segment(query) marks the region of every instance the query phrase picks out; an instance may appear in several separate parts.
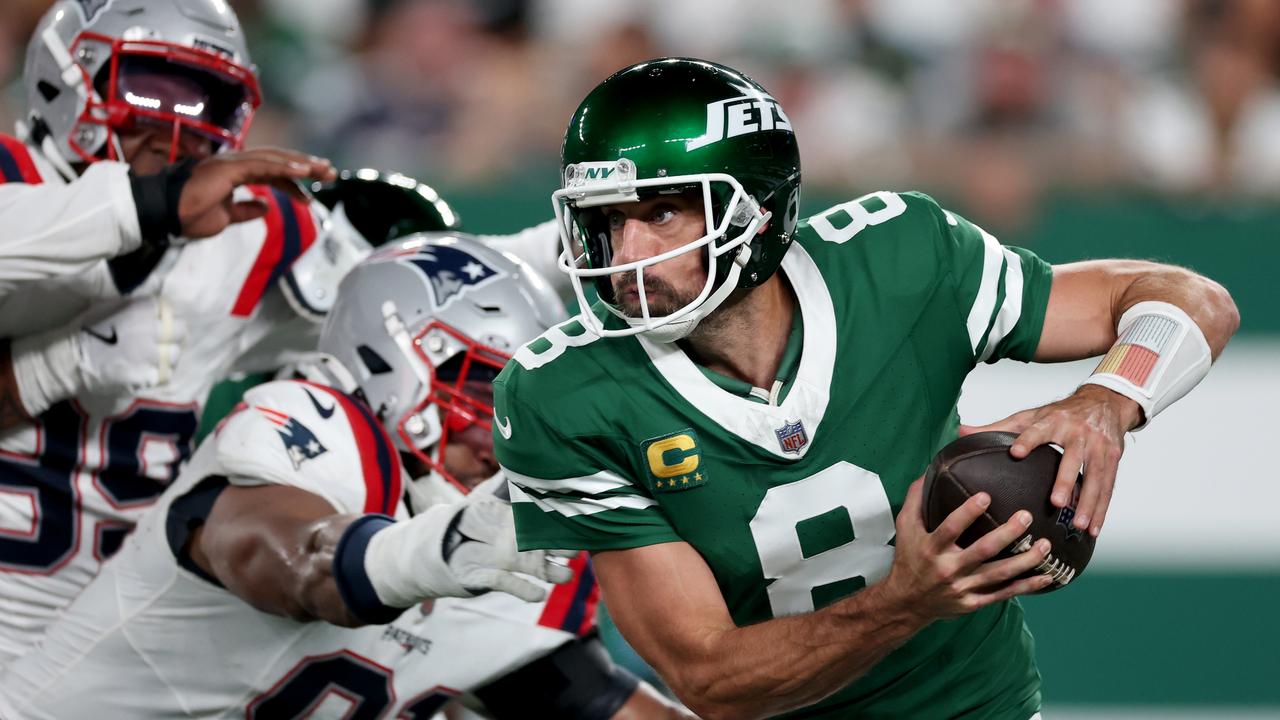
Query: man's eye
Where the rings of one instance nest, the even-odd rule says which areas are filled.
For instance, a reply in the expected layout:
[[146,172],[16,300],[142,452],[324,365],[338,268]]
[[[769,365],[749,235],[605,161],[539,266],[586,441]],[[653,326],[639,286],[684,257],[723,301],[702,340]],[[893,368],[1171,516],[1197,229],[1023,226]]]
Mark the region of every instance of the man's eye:
[[625,218],[621,212],[611,212],[606,214],[606,221],[610,229],[620,229],[625,223]]
[[654,212],[653,217],[653,222],[657,224],[664,224],[675,218],[675,211],[671,209],[662,209]]

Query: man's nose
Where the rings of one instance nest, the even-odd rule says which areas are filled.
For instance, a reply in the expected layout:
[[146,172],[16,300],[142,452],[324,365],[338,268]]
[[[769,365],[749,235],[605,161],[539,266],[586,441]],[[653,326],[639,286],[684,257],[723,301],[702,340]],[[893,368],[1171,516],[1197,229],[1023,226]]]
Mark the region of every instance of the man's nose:
[[635,218],[629,218],[615,234],[618,238],[613,260],[613,264],[620,265],[649,258],[657,254],[659,249],[656,241],[656,237],[648,223]]
[[183,129],[179,135],[177,153],[178,159],[190,158],[201,159],[208,157],[213,153],[213,142],[202,134],[189,130]]

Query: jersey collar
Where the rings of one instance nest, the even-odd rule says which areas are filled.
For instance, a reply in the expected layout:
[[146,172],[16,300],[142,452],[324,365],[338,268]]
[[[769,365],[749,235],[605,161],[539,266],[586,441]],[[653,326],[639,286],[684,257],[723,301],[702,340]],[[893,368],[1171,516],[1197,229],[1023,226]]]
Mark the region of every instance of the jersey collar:
[[[790,390],[780,404],[775,406],[757,402],[719,387],[674,343],[658,343],[639,335],[637,339],[657,370],[678,393],[704,415],[738,437],[780,458],[792,460],[803,458],[811,446],[828,403],[835,358],[836,325],[834,308],[829,291],[815,263],[801,245],[793,244],[784,257],[781,269],[787,276],[796,294],[804,328],[799,364]],[[786,450],[780,438],[789,431],[794,434],[797,422],[806,439],[797,449]]]

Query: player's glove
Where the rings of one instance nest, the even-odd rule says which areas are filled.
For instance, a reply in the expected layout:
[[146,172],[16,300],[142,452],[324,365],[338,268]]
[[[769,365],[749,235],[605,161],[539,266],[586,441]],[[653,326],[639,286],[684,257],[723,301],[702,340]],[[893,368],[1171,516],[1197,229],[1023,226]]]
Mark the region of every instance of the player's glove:
[[132,394],[168,382],[185,336],[185,327],[162,298],[147,297],[130,300],[92,313],[69,326],[15,340],[11,346],[14,372],[23,406],[32,417],[38,416],[56,402],[85,393],[105,394],[116,393]]
[[460,503],[433,506],[410,520],[389,525],[375,533],[369,541],[364,560],[369,581],[381,602],[390,607],[406,607],[437,596],[472,597],[493,590],[502,591],[529,602],[541,601],[546,595],[546,589],[516,573],[555,583],[564,583],[572,578],[572,570],[553,558],[574,553],[538,551],[517,552],[512,510],[509,503],[495,495],[492,488],[481,484]]

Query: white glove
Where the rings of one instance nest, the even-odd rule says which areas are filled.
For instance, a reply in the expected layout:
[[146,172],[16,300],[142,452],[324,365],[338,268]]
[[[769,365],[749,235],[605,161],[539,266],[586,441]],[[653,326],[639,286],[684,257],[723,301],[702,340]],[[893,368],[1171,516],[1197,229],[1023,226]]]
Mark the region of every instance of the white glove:
[[433,506],[409,520],[395,523],[379,531],[370,539],[365,556],[365,571],[381,602],[392,607],[407,607],[433,597],[472,597],[493,590],[502,591],[529,602],[541,601],[546,595],[545,588],[515,574],[519,573],[557,584],[567,582],[572,578],[572,570],[554,558],[571,556],[576,553],[565,551],[541,551],[517,552],[512,510],[508,503],[477,487],[463,502]]
[[44,333],[15,340],[12,345],[13,367],[23,405],[31,416],[37,416],[56,402],[85,393],[130,395],[168,382],[185,336],[185,326],[173,313],[164,298],[144,297],[129,300],[91,313],[71,325]]

